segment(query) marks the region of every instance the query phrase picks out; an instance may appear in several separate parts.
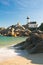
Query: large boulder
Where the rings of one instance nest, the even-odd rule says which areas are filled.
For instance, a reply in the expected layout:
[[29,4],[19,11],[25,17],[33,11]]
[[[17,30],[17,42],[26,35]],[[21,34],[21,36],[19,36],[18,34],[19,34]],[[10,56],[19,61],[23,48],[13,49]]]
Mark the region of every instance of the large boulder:
[[34,33],[43,34],[43,31],[39,30],[35,30],[31,32]]
[[21,49],[25,49],[30,53],[43,52],[43,36],[42,38],[43,34],[41,35],[37,33],[31,33],[31,35],[27,38],[25,42],[21,48]]

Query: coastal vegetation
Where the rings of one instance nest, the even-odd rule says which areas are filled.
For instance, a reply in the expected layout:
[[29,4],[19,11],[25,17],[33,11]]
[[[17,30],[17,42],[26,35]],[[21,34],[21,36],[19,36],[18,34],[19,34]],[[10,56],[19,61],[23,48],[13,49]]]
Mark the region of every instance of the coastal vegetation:
[[43,31],[43,23],[41,23],[41,25],[39,27],[40,30]]

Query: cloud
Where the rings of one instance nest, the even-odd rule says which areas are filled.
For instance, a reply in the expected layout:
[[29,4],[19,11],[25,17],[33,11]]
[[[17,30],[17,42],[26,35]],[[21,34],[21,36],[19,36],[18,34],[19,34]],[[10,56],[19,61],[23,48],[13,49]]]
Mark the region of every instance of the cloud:
[[[41,0],[12,0],[16,2],[16,5],[17,3],[20,7],[24,8],[38,8],[38,3],[39,5],[41,1],[42,2]],[[37,6],[37,7],[36,7],[36,6]]]
[[0,0],[0,3],[4,5],[9,6],[10,4],[9,0]]
[[16,3],[22,7],[24,8],[28,6],[28,0],[16,0]]
[[5,1],[3,1],[2,4],[5,5],[9,5],[9,3]]
[[[12,9],[14,10],[15,9],[16,10],[17,9],[21,10],[26,9],[34,9],[34,8],[38,9],[38,6],[39,0],[0,0],[0,3],[6,6],[8,6]],[[42,0],[40,0],[40,1],[41,1]],[[36,8],[36,6],[37,6],[37,7]]]
[[[33,0],[4,0],[0,0],[0,3],[4,5],[8,6],[12,4],[12,5],[15,4],[17,5],[15,6],[18,6],[22,8],[25,8],[31,5],[35,5],[33,4],[36,2]],[[34,1],[34,3],[32,2],[33,1]]]

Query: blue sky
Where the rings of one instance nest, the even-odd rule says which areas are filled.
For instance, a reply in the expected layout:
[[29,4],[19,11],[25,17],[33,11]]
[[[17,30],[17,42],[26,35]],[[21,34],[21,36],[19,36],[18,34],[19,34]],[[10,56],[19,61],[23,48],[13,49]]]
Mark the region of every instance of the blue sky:
[[43,0],[0,0],[0,27],[7,27],[11,25],[15,25],[18,21],[19,22],[22,24],[26,24],[27,22],[26,17],[29,16],[31,21],[37,21],[38,25],[39,24],[43,22]]

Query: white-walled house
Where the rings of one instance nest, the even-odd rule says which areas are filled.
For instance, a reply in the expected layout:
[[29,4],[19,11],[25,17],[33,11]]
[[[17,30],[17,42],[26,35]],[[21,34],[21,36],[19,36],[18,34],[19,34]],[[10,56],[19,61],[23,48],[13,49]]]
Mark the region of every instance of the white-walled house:
[[35,22],[30,22],[27,24],[29,28],[37,28],[38,26],[37,22],[33,21]]
[[26,20],[27,18],[27,27],[30,28],[37,28],[38,26],[37,22],[35,21],[31,22],[30,19],[31,18],[27,16]]

